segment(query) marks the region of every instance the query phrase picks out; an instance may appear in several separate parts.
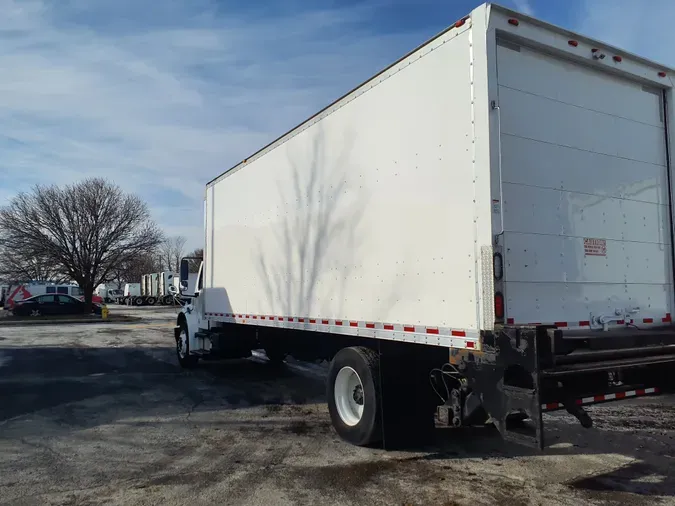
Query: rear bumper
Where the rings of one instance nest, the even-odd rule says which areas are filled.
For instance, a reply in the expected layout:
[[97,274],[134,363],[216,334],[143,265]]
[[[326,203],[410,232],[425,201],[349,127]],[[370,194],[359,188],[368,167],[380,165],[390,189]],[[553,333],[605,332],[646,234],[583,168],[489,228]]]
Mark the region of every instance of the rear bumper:
[[[669,325],[649,330],[626,329],[606,332],[571,332],[545,327],[506,327],[497,332],[483,334],[483,352],[469,353],[464,350],[453,350],[453,360],[467,378],[470,388],[481,396],[483,407],[495,422],[504,437],[543,448],[545,444],[543,412],[565,409],[587,427],[592,426],[592,420],[583,408],[588,404],[619,401],[635,397],[674,391],[675,382],[675,327]],[[527,435],[520,426],[514,433],[507,425],[507,420],[516,412],[525,413],[531,422]]]

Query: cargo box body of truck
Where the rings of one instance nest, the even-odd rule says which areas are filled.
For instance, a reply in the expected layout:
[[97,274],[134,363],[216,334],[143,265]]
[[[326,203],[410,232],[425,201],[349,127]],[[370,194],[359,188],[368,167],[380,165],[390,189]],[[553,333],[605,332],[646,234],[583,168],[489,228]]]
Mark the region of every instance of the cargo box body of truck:
[[588,426],[588,416],[581,407],[588,393],[597,401],[655,392],[669,386],[664,370],[675,361],[675,341],[671,325],[673,309],[673,249],[671,157],[673,111],[673,71],[655,63],[498,6],[484,5],[319,113],[207,184],[204,209],[205,241],[204,260],[190,312],[180,314],[176,330],[179,359],[186,366],[200,357],[244,355],[251,345],[264,346],[270,356],[332,359],[328,393],[332,420],[340,436],[359,445],[379,440],[387,408],[401,420],[401,391],[423,404],[415,413],[435,412],[447,423],[458,426],[492,418],[505,435],[516,438],[505,427],[509,416],[534,420],[533,441],[542,446],[542,411],[564,407]]

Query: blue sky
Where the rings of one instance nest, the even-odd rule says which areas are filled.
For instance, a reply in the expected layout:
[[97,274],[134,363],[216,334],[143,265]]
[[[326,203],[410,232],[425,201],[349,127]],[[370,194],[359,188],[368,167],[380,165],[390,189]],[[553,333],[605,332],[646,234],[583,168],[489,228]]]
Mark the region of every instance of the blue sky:
[[[203,190],[206,182],[470,11],[480,0],[287,0],[283,2],[230,0],[0,0],[0,204],[36,183],[69,183],[86,176],[105,175],[127,190],[136,192],[147,200],[157,221],[169,234],[185,234],[191,247],[201,246]],[[675,38],[667,20],[675,19],[675,0],[503,0],[504,4],[675,67]]]

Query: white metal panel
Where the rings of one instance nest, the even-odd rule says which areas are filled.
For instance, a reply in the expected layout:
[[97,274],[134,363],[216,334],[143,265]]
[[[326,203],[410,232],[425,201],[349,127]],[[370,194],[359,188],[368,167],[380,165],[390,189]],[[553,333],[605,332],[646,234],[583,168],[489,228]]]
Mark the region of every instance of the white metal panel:
[[582,321],[586,327],[591,314],[613,316],[616,310],[625,311],[639,306],[641,312],[635,316],[635,325],[642,326],[646,317],[652,317],[655,323],[662,323],[663,318],[671,311],[670,293],[673,285],[641,284],[618,284],[610,291],[607,284],[593,283],[522,283],[514,282],[509,284],[506,299],[508,317],[520,324],[536,323],[543,324],[567,323],[561,326],[577,327]]
[[208,191],[206,312],[308,316],[382,322],[422,324],[477,329],[475,234],[474,222],[469,32],[454,30],[437,43],[432,51],[412,55],[365,92],[346,99],[327,116],[215,183]]
[[[665,165],[664,133],[663,126],[659,127],[575,106],[508,88],[500,87],[500,105],[502,109],[502,134],[506,136],[514,136],[556,146],[569,147],[577,150],[635,161],[661,165]],[[635,94],[646,95],[655,99],[653,94],[643,91],[638,87]],[[501,54],[512,52],[504,49]],[[504,70],[500,65],[500,76]]]
[[[507,319],[522,323],[584,322],[594,316],[640,307],[639,318],[660,318],[671,312],[672,302],[670,232],[664,119],[660,94],[635,82],[508,43],[497,47],[501,142],[501,169],[502,175],[506,277],[505,287]],[[589,256],[584,248],[584,239],[599,239],[606,244],[606,256]]]
[[[518,171],[510,171],[505,182],[534,187],[553,188],[578,194],[614,197],[652,203],[667,202],[668,196],[668,181],[666,172],[661,165],[657,165],[614,157],[567,147],[539,142],[533,142],[529,139],[513,136],[505,136],[502,140],[502,159],[504,166],[518,167]],[[546,170],[542,170],[545,161]],[[606,171],[598,170],[606,167]]]

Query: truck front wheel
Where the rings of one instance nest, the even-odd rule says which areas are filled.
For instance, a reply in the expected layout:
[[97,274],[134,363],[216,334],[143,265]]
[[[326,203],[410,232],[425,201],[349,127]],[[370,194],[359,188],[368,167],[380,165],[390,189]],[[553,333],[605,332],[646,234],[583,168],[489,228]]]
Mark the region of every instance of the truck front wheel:
[[187,325],[185,321],[181,321],[179,325],[180,327],[179,333],[176,339],[176,346],[177,356],[180,366],[187,369],[194,368],[198,362],[198,356],[190,355],[189,346],[189,337]]
[[332,423],[339,436],[346,441],[357,446],[364,446],[373,444],[381,441],[382,434],[381,427],[381,397],[379,381],[379,356],[375,351],[364,347],[351,347],[340,350],[333,359],[329,368],[327,390],[328,407]]

